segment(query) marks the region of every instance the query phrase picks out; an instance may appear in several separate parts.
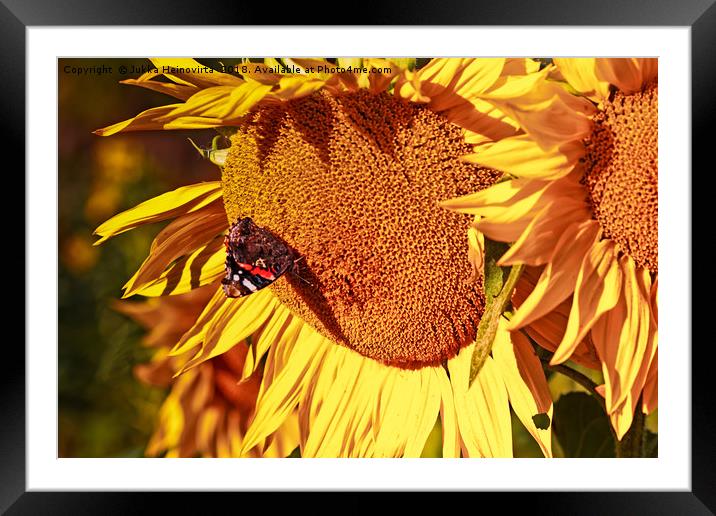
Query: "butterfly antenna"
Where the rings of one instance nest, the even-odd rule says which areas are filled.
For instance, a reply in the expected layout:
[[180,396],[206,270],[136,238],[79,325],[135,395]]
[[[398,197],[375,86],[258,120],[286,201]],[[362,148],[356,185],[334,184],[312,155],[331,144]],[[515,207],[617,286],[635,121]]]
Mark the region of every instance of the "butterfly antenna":
[[307,284],[312,287],[314,287],[314,285],[304,278],[297,272],[297,268],[295,267],[297,263],[305,258],[306,257],[302,256],[295,260],[294,259],[293,265],[296,270],[292,271],[294,275]]

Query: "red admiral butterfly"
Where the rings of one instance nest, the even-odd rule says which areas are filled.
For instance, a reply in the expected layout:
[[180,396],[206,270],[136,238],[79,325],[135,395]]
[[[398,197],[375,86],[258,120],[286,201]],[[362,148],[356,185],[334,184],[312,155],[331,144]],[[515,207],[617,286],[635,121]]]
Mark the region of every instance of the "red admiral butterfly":
[[286,272],[296,272],[296,264],[301,258],[296,259],[295,254],[287,245],[267,230],[256,225],[249,216],[239,220],[231,226],[224,240],[227,253],[226,262],[226,274],[221,283],[226,296],[230,298],[242,297],[258,291],[270,285]]

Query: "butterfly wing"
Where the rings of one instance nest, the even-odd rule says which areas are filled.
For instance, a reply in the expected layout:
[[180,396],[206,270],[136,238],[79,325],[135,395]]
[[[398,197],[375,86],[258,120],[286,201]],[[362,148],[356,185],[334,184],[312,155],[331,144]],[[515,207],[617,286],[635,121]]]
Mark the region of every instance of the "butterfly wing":
[[227,251],[226,268],[226,274],[222,282],[223,289],[227,297],[241,297],[258,291],[268,286],[286,272],[294,262],[291,250],[281,241],[268,231],[254,224],[249,217],[237,221],[230,229],[225,241]]

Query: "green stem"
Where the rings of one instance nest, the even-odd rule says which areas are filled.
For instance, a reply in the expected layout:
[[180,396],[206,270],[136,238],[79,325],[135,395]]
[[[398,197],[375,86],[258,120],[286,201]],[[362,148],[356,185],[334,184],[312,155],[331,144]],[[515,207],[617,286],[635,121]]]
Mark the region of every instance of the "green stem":
[[606,413],[606,407],[604,398],[600,395],[596,389],[597,385],[594,381],[582,373],[566,366],[562,364],[556,365],[550,365],[550,361],[553,355],[537,345],[533,341],[533,345],[538,356],[543,365],[543,367],[568,377],[589,391]]
[[[641,409],[642,401],[640,397],[637,403],[631,427],[620,441],[617,436],[612,425],[609,425],[615,445],[616,456],[620,458],[633,457],[646,457],[644,434],[645,422],[645,415]],[[606,413],[606,406],[604,398],[597,391],[595,382],[580,372],[563,365],[550,365],[549,363],[553,355],[542,348],[528,336],[532,343],[536,353],[545,368],[564,375],[570,378],[590,392]]]
[[646,456],[644,446],[644,436],[645,416],[642,410],[642,400],[641,396],[636,404],[636,408],[631,426],[627,432],[623,437],[621,441],[615,439],[616,455],[618,457],[633,458]]

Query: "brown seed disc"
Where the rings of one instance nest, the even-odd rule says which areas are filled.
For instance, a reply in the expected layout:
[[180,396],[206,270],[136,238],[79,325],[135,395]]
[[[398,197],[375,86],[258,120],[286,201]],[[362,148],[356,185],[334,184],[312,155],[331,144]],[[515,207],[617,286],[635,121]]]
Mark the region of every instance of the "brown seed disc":
[[272,285],[275,294],[289,308],[323,335],[364,355],[391,365],[408,368],[439,364],[474,339],[485,302],[481,282],[469,282],[471,268],[467,258],[466,230],[472,218],[440,208],[438,202],[483,189],[496,182],[499,173],[460,161],[460,157],[473,151],[464,141],[461,129],[423,106],[403,102],[389,95],[361,91],[337,96],[322,92],[297,100],[259,108],[234,135],[223,175],[225,207],[231,223],[246,215],[288,243],[303,258],[300,273],[306,282],[288,273]]
[[618,91],[595,118],[594,132],[586,142],[586,158],[587,171],[583,180],[589,191],[589,197],[594,215],[604,230],[604,236],[612,239],[639,265],[654,273],[658,273],[658,86],[654,84],[635,94],[625,95]]

